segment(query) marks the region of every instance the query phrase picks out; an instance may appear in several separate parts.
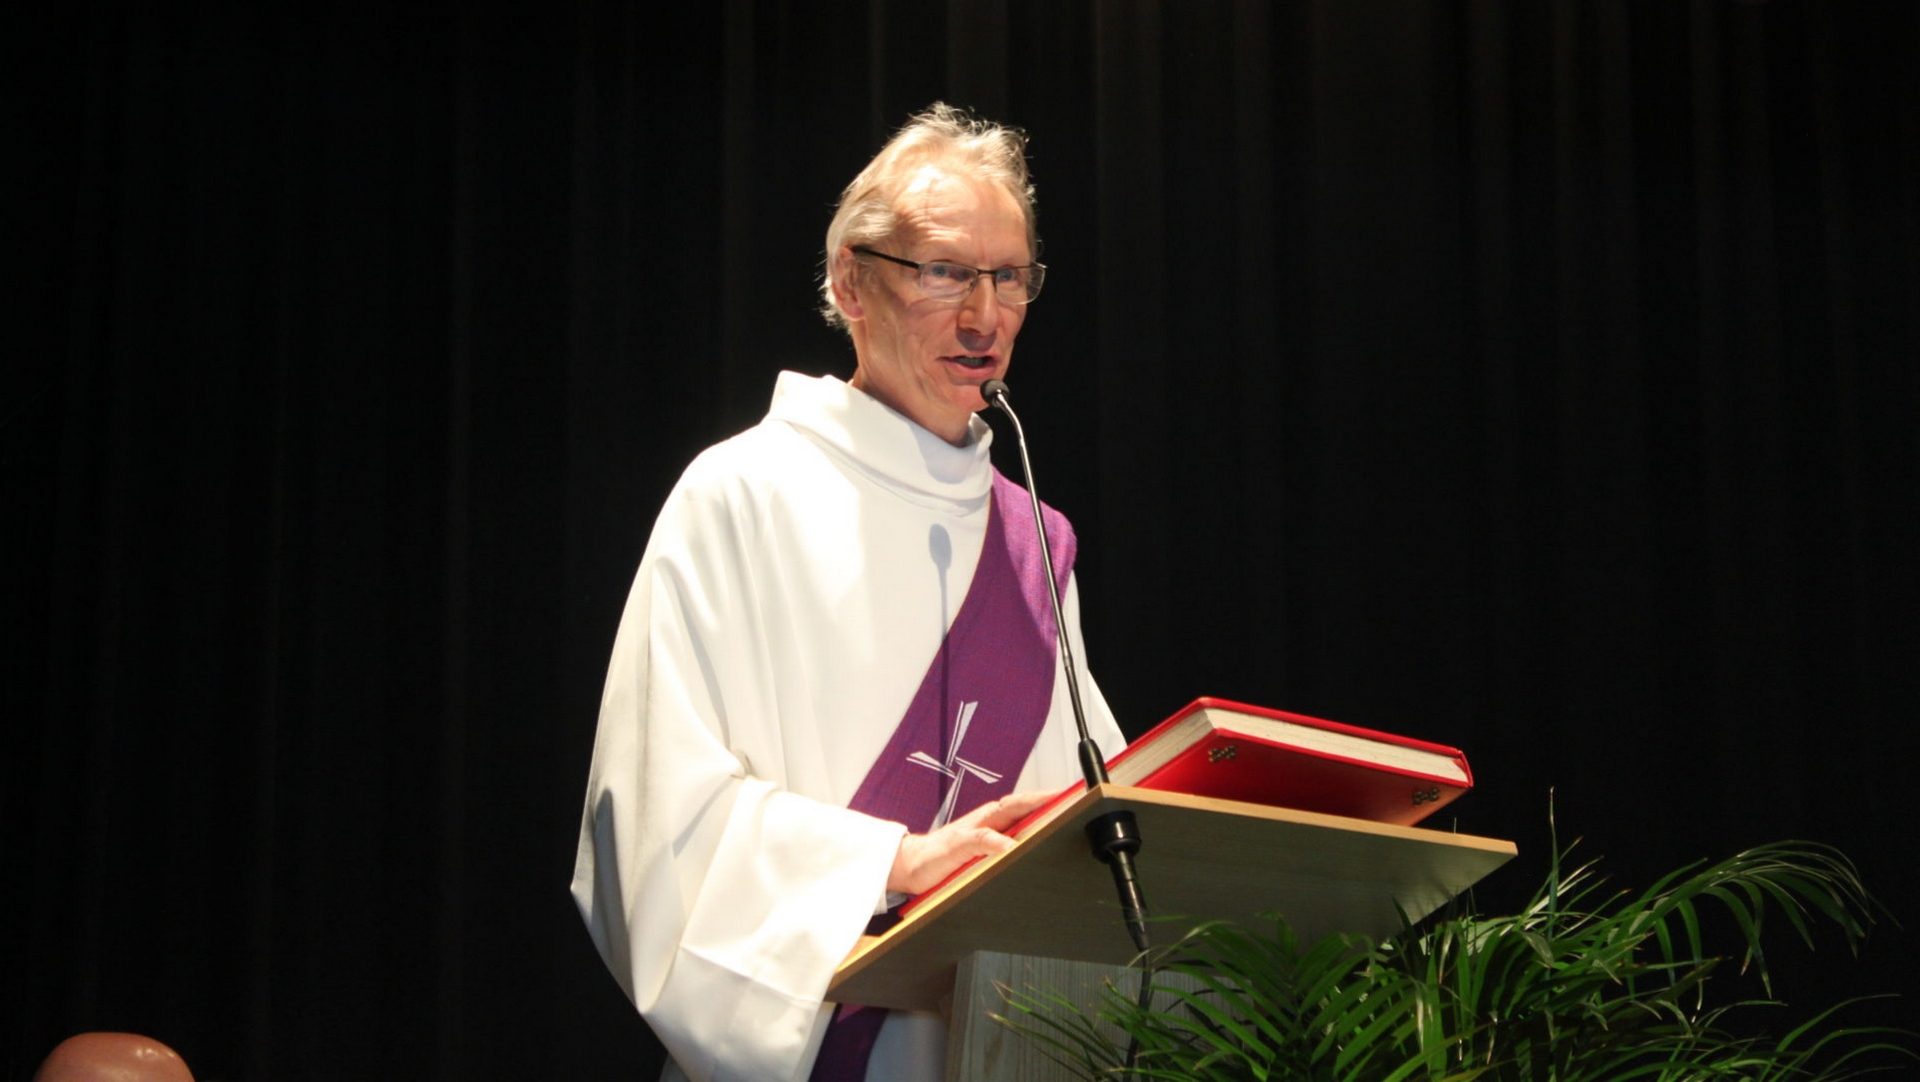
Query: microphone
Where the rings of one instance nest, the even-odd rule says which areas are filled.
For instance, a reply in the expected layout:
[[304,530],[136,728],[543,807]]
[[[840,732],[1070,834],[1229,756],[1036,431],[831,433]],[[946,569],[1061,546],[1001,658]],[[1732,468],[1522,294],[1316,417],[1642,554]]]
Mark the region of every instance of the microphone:
[[[1110,781],[1100,750],[1090,736],[1079,691],[1077,669],[1066,628],[1047,534],[1022,425],[1010,404],[1007,384],[1001,379],[991,379],[979,386],[983,401],[1003,412],[1012,424],[1036,526],[1057,632],[1057,641],[1079,739],[1078,756],[1088,789]],[[1095,857],[1110,866],[1127,928],[1138,950],[1144,953],[1151,945],[1146,924],[1147,909],[1135,873],[1133,856],[1142,845],[1134,813],[1123,809],[1094,818],[1084,827]]]

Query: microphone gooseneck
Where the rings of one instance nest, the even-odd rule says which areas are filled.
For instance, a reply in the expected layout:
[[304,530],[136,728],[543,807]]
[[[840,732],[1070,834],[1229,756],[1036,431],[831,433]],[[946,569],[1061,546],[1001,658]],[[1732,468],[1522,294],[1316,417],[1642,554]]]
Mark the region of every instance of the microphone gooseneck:
[[1068,689],[1079,741],[1079,755],[1084,777],[1089,787],[1109,781],[1102,754],[1090,736],[1078,687],[1077,667],[1068,638],[1051,556],[1049,540],[1041,509],[1022,425],[1009,404],[1008,388],[1004,381],[994,378],[981,385],[982,398],[1006,415],[1013,427],[1039,540],[1042,560],[1056,627],[1061,660],[1068,679]]
[[[983,400],[1003,413],[1012,424],[1040,544],[1041,555],[1057,630],[1057,641],[1079,740],[1078,755],[1088,788],[1110,781],[1102,754],[1091,737],[1080,696],[1078,670],[1068,637],[1045,524],[1023,429],[1018,417],[1011,407],[1006,382],[992,378],[979,387]],[[1126,925],[1138,951],[1148,951],[1150,940],[1146,924],[1147,909],[1136,876],[1133,860],[1142,843],[1133,812],[1119,809],[1092,819],[1085,828],[1094,855],[1111,869]]]

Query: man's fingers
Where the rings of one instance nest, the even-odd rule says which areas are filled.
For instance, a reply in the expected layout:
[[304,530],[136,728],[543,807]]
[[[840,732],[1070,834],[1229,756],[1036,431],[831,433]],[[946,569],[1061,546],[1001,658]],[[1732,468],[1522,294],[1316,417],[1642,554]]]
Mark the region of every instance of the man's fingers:
[[973,832],[968,857],[991,855],[1004,852],[1014,847],[1014,840],[994,829],[983,827]]
[[890,890],[916,894],[929,888],[966,862],[976,857],[995,855],[1013,848],[1014,840],[1002,833],[1053,796],[1044,790],[1016,794],[982,805],[956,821],[926,835],[908,835],[902,840],[888,884]]
[[1055,795],[1055,791],[1041,790],[1031,790],[1011,794],[998,800],[982,804],[957,821],[956,825],[976,825],[999,831],[1010,827],[1044,804]]
[[1016,823],[1044,805],[1056,795],[1058,791],[1048,790],[1031,790],[1012,794],[998,802],[999,810],[995,818],[1001,823],[994,829],[1003,829]]

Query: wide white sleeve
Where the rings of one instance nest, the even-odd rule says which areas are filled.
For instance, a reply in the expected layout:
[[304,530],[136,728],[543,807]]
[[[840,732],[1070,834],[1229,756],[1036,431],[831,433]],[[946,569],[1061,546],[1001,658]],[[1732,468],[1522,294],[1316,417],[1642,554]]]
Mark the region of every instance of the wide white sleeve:
[[765,677],[778,629],[765,626],[756,611],[752,528],[721,500],[689,497],[677,490],[655,527],[616,640],[603,697],[572,890],[601,956],[683,1071],[693,1079],[803,1079],[828,1020],[821,1001],[831,974],[859,937],[879,900],[904,827],[789,791],[777,709]]

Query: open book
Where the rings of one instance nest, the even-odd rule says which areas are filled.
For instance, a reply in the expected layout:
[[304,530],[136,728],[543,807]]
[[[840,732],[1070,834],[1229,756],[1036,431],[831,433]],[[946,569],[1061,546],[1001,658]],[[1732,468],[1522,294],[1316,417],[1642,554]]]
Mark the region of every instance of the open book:
[[[1464,754],[1458,749],[1352,725],[1203,696],[1134,741],[1107,764],[1114,785],[1292,809],[1410,827],[1472,788],[1472,775]],[[1008,831],[1015,838],[1030,837],[1085,790],[1084,783],[1074,783]],[[907,903],[902,913],[916,908],[966,872],[964,868],[947,881]]]
[[1203,696],[1133,742],[1107,765],[1114,784],[1299,809],[1403,825],[1415,824],[1473,787],[1466,756],[1458,749],[1346,724]]

